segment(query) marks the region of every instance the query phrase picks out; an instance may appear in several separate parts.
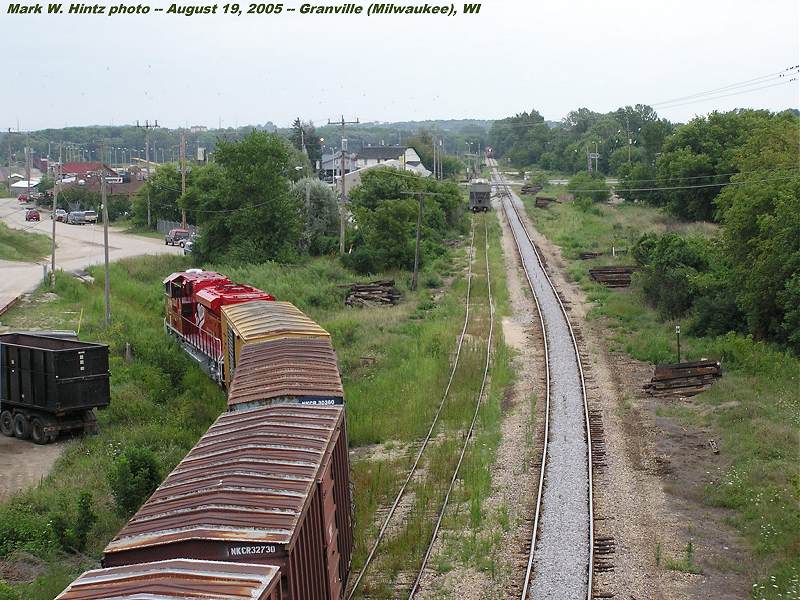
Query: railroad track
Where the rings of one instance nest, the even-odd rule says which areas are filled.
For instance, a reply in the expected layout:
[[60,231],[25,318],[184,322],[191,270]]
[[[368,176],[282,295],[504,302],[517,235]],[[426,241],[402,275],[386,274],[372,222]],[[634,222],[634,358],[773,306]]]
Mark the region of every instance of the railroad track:
[[[426,436],[423,440],[390,509],[384,519],[363,566],[350,587],[345,600],[351,600],[356,594],[370,567],[377,557],[379,548],[385,537],[410,484],[418,470],[424,453],[430,443],[452,388],[454,379],[460,363],[461,353],[466,338],[471,315],[470,308],[474,274],[472,267],[475,255],[475,216],[473,218],[470,241],[464,323],[457,343],[455,356],[446,387]],[[460,454],[441,507],[436,516],[436,522],[421,563],[415,575],[409,573],[407,580],[412,581],[408,597],[413,598],[417,592],[429,560],[470,440],[476,424],[488,376],[493,333],[494,309],[491,288],[488,254],[488,224],[484,215],[484,235],[487,287],[487,293],[489,305],[489,332],[482,380],[469,429],[464,439]]]
[[540,317],[544,340],[546,371],[546,388],[543,451],[534,520],[520,600],[554,598],[591,599],[594,564],[594,528],[592,486],[592,432],[585,388],[583,368],[575,335],[565,308],[520,214],[520,202],[493,163],[492,178],[501,193],[501,203],[514,239],[520,259]]

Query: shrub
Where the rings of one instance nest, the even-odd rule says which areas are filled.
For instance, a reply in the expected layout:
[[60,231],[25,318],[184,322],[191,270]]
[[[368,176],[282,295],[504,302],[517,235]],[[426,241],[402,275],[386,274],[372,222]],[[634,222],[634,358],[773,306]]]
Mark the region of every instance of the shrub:
[[0,600],[20,600],[20,596],[11,586],[1,579],[0,580]]
[[161,481],[161,474],[156,456],[149,450],[145,448],[132,447],[125,450],[116,460],[112,466],[108,476],[111,489],[116,502],[118,513],[126,517],[132,515],[151,494],[157,487]]
[[582,171],[571,177],[567,186],[567,190],[575,195],[576,200],[587,198],[593,202],[602,202],[608,200],[609,194],[609,188],[602,174],[595,172],[591,172]]
[[62,549],[66,551],[83,552],[86,548],[87,541],[90,530],[97,520],[97,516],[94,512],[92,506],[92,495],[88,492],[82,492],[77,501],[76,509],[58,512],[51,519],[51,525]]

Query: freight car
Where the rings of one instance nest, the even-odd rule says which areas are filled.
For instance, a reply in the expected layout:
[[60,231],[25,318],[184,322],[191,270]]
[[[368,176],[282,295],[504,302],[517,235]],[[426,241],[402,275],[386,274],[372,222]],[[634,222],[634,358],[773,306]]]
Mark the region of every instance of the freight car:
[[343,390],[335,352],[328,338],[314,339],[281,339],[247,344],[241,351],[234,378],[228,394],[228,410],[238,410],[273,404],[290,403],[313,405],[343,405]]
[[275,566],[280,568],[283,600],[339,600],[349,573],[353,545],[348,455],[343,407],[297,406],[282,405],[223,413],[103,552],[103,567],[123,566],[182,557]]
[[250,302],[256,300],[273,301],[275,297],[255,287],[233,283],[225,276],[219,273],[197,269],[191,269],[185,272],[173,273],[163,281],[165,289],[165,330],[178,338],[184,348],[198,363],[211,378],[222,384],[222,354],[220,312],[222,306]]
[[289,302],[278,302],[252,301],[248,303],[222,307],[222,335],[224,378],[225,387],[230,389],[243,348],[248,344],[270,340],[285,339],[330,339],[330,334]]
[[96,431],[96,420],[94,409],[108,406],[110,399],[108,346],[100,344],[82,342],[71,339],[20,333],[0,334],[0,433],[24,439],[31,438],[36,444],[46,444],[55,440],[61,431],[71,430]]
[[483,179],[475,179],[471,181],[469,191],[469,209],[474,213],[481,212],[486,212],[490,209],[491,186],[489,182]]
[[282,600],[278,567],[243,563],[234,564],[227,562],[191,560],[181,559],[86,571],[55,599],[58,600],[86,600],[148,598],[163,600],[184,600],[188,598],[223,599],[245,598],[249,600]]

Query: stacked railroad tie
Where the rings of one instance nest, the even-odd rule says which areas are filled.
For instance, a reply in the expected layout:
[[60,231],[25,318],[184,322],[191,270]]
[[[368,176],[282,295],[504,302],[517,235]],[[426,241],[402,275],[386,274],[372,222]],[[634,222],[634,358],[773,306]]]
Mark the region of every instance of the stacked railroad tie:
[[383,305],[395,305],[400,301],[401,295],[400,291],[396,288],[394,280],[379,280],[364,284],[354,284],[347,286],[349,289],[346,296],[345,303],[348,306],[357,306],[361,307]]
[[703,392],[722,376],[721,363],[715,360],[702,359],[698,361],[664,365],[656,365],[650,382],[644,384],[643,388],[649,395],[670,398],[689,397]]
[[542,186],[534,184],[524,184],[521,188],[521,195],[532,195],[536,194],[542,190]]
[[596,267],[589,270],[590,277],[595,281],[607,287],[616,288],[629,287],[631,280],[631,276],[638,268],[634,266],[607,266],[603,267]]

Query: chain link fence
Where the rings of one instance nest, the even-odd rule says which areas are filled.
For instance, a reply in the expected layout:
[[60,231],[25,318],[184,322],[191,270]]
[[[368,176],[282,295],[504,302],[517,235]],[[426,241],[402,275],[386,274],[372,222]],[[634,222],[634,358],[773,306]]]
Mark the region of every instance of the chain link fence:
[[[181,222],[159,219],[157,221],[157,231],[164,234],[168,233],[172,229],[178,229],[182,228]],[[191,235],[196,235],[199,233],[199,229],[193,225],[187,225],[187,229],[188,229]]]

